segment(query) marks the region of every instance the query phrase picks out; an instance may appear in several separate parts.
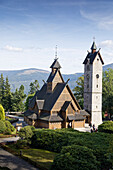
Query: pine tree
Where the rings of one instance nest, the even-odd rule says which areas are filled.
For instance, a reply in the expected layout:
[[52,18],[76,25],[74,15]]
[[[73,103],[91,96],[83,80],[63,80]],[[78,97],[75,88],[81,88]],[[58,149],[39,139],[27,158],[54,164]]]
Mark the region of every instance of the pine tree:
[[19,111],[24,111],[24,107],[25,107],[23,102],[26,97],[26,94],[24,94],[24,87],[22,84],[19,89],[20,90],[16,89],[16,90],[13,94],[12,92],[13,96],[12,109],[12,111],[18,112]]
[[1,103],[4,107],[4,98],[5,84],[3,74],[1,74],[0,81],[0,105]]
[[39,85],[38,80],[33,81],[35,82],[31,82],[29,86],[30,86],[30,89],[29,94],[33,94],[39,89]]
[[12,100],[12,96],[10,88],[10,86],[9,81],[7,76],[6,79],[4,87],[4,96],[3,105],[6,111],[10,110],[9,111],[11,110]]

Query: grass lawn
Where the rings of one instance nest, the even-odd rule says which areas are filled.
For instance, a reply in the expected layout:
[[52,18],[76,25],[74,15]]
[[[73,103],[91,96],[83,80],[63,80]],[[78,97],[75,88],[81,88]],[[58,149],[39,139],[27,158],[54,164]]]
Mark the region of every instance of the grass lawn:
[[16,149],[15,146],[15,145],[11,144],[6,146],[9,148],[11,148],[11,150],[13,150],[15,154],[20,155],[20,150],[22,151],[22,156],[29,159],[38,165],[36,166],[39,167],[41,169],[45,169],[49,170],[51,166],[55,156],[56,156],[57,153],[41,149],[34,149],[30,148],[26,149]]
[[36,162],[38,166],[44,169],[47,168],[45,169],[50,169],[51,166],[53,161],[56,154],[56,153],[45,150],[39,149],[22,149],[22,155],[29,158],[31,160],[35,162],[35,164]]

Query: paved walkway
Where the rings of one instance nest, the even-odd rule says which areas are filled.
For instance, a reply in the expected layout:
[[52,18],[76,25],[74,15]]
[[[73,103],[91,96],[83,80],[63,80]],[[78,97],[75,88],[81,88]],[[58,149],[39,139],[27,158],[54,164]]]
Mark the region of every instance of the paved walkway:
[[11,137],[9,138],[0,138],[0,143],[9,142],[11,142],[19,140],[20,137]]
[[0,149],[0,166],[3,167],[7,167],[12,170],[38,170],[38,168],[35,168],[35,167],[31,165],[27,162],[20,158],[15,156],[12,154],[6,151],[1,148]]

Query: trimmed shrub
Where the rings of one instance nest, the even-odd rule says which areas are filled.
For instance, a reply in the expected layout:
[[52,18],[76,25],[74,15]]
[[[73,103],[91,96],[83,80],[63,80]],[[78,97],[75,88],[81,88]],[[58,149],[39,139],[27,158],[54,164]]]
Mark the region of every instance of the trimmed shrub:
[[12,131],[13,132],[15,129],[13,125],[11,125],[11,123],[9,121],[5,120],[0,120],[0,133],[7,134],[5,135],[10,135]]
[[23,139],[27,139],[27,140],[31,138],[33,135],[33,130],[32,132],[33,127],[31,126],[26,126],[22,128],[21,128],[19,132],[19,136]]
[[16,144],[16,148],[20,149],[24,149],[24,148],[28,147],[28,141],[26,140],[18,140]]
[[13,125],[7,120],[4,120],[6,127],[6,128],[11,130],[12,133],[15,129]]
[[5,120],[5,112],[3,107],[0,103],[0,120]]
[[55,158],[51,169],[58,170],[76,170],[74,169],[81,170],[87,170],[91,169],[95,170],[99,169],[99,162],[95,159],[97,158],[93,155],[93,151],[92,150],[88,148],[83,146],[73,145],[71,146],[63,147],[63,149],[62,149],[60,154],[58,154]]
[[39,129],[41,130],[35,130],[34,134],[31,139],[32,141],[31,146],[34,148],[40,148],[56,152],[60,152],[63,146],[76,145],[82,146],[91,149],[93,153],[97,160],[98,161],[100,162],[101,169],[103,169],[105,168],[106,170],[111,167],[111,163],[109,157],[109,153],[108,155],[106,154],[110,152],[109,151],[109,142],[113,136],[112,134],[102,133],[85,133],[74,131],[69,131],[64,129],[62,130],[50,130],[42,129],[44,130]]
[[111,121],[105,121],[107,122],[103,122],[100,126],[99,124],[98,130],[99,132],[112,133],[113,133],[113,122]]
[[36,132],[35,130],[33,137],[31,138],[32,142],[31,145],[36,148],[40,148],[45,149],[56,152],[60,152],[62,148],[62,146],[67,146],[68,144],[69,137],[68,139],[68,133],[62,132],[60,133],[59,131],[47,130],[37,130]]

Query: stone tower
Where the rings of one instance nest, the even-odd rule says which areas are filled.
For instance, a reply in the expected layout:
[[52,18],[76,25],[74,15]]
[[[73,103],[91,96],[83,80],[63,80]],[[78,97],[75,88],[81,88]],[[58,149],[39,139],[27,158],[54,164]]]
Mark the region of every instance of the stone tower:
[[91,115],[91,120],[92,126],[94,123],[97,128],[98,126],[98,125],[102,123],[102,66],[104,63],[99,51],[100,51],[100,48],[97,52],[97,48],[95,42],[96,41],[94,41],[91,48],[91,52],[88,52],[88,53],[83,63],[84,65],[84,109],[90,113]]

